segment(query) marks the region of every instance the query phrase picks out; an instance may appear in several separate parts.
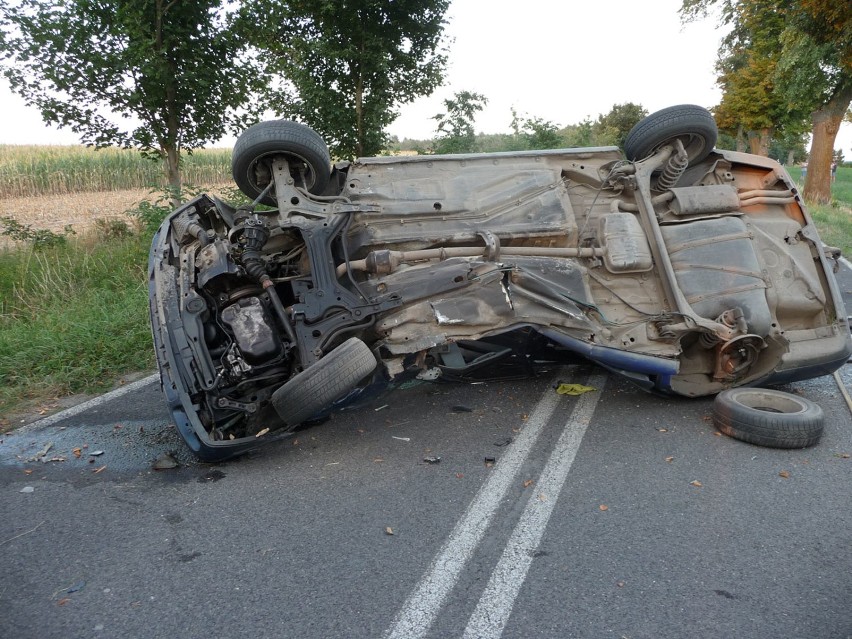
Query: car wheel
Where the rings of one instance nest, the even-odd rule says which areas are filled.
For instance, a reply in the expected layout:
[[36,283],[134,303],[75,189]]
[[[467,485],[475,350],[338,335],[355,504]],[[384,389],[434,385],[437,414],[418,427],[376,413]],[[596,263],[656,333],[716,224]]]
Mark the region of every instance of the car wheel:
[[821,437],[824,427],[824,416],[821,407],[810,400],[780,391],[757,388],[738,388],[721,392],[714,400],[713,415],[714,424],[723,433],[739,440],[758,445],[784,449],[804,448],[816,444]]
[[353,337],[333,350],[320,360],[295,376],[272,394],[271,402],[279,416],[289,427],[293,427],[317,414],[334,403],[346,397],[357,385],[362,380],[376,368],[377,362],[370,348],[360,339]]
[[713,149],[718,137],[718,129],[713,117],[705,108],[695,105],[677,105],[653,113],[636,124],[627,135],[624,145],[625,154],[629,160],[636,161],[651,156],[659,148],[680,139],[688,155],[690,164],[698,162],[707,157]]
[[[297,122],[284,120],[259,122],[245,130],[236,141],[232,157],[232,172],[234,180],[242,193],[254,200],[272,180],[271,160],[278,155],[286,156],[290,165],[290,171],[296,183],[312,193],[321,194],[329,183],[330,169],[330,156],[327,146],[322,137],[309,127]],[[262,203],[274,206],[278,202],[273,194],[268,194],[263,198]]]

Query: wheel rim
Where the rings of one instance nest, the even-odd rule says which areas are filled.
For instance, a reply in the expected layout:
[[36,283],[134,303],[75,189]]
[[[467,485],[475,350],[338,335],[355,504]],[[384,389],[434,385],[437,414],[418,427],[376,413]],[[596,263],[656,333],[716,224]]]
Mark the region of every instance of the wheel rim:
[[258,180],[258,170],[261,165],[265,165],[264,171],[268,174],[270,181],[274,179],[271,167],[272,161],[277,157],[283,156],[287,159],[290,170],[290,174],[296,183],[300,182],[304,173],[304,182],[301,187],[309,191],[316,182],[316,174],[309,163],[304,157],[290,152],[284,153],[275,151],[263,154],[254,159],[246,169],[246,179],[259,195],[268,184],[261,186]]
[[738,393],[735,399],[740,404],[754,410],[764,412],[789,414],[800,413],[804,411],[806,407],[800,402],[793,398],[783,396],[756,390]]
[[680,140],[688,157],[690,162],[703,153],[706,147],[706,141],[703,136],[692,133],[684,133],[684,134],[673,136],[649,151],[645,156],[650,156],[657,152],[661,148],[667,145],[674,145],[676,140]]

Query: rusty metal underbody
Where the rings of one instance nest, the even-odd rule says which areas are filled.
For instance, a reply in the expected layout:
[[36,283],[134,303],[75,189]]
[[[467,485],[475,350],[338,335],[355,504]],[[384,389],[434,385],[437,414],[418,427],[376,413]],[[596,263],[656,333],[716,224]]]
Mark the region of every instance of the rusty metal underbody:
[[[207,432],[228,436],[222,423],[244,419],[238,436],[250,436],[262,427],[265,403],[278,385],[319,361],[345,339],[357,335],[379,359],[378,376],[437,375],[448,358],[471,364],[453,345],[479,343],[515,331],[532,331],[563,349],[579,353],[651,389],[690,396],[707,395],[735,385],[788,381],[832,372],[845,361],[852,349],[846,317],[824,248],[787,172],[773,160],[718,150],[684,172],[667,189],[658,183],[673,148],[640,162],[626,162],[616,147],[493,154],[364,159],[335,168],[332,193],[318,198],[294,186],[284,164],[274,169],[279,210],[247,214],[203,195],[175,212],[161,231],[152,253],[154,314],[171,336],[158,345],[179,383],[174,386],[185,404],[197,407]],[[251,273],[261,266],[270,277],[262,287]]]

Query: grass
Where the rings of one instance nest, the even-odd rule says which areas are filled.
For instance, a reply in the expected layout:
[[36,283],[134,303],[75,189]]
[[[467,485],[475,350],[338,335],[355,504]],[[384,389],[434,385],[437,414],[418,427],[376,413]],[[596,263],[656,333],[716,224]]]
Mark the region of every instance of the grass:
[[[831,205],[808,205],[808,209],[812,216],[824,243],[841,249],[844,256],[848,259],[852,258],[852,166],[838,166],[836,179],[832,184],[832,200]],[[797,183],[801,183],[801,169],[797,167],[788,167],[789,173]]]
[[[9,415],[67,394],[100,392],[126,373],[153,370],[155,365],[148,322],[146,268],[152,227],[167,212],[151,204],[143,208],[139,226],[132,228],[119,220],[106,220],[92,232],[52,239],[63,234],[28,227],[18,231],[27,239],[11,248],[0,248],[0,430],[10,425]],[[835,199],[830,206],[809,206],[824,242],[842,248],[847,257],[852,256],[852,167],[840,167],[832,190]],[[53,160],[49,160],[50,148],[37,159],[17,158],[18,167],[32,166],[37,172],[59,165],[70,156],[59,150]],[[123,176],[109,181],[91,180],[85,188],[126,186]],[[50,181],[50,177],[34,176],[33,182]],[[64,179],[49,188],[66,188]],[[789,173],[799,179],[799,170],[794,166]],[[81,180],[93,172],[78,171]],[[6,157],[0,162],[5,167],[12,165]],[[35,237],[48,239],[36,246]],[[221,183],[221,174],[214,182]]]
[[130,236],[95,242],[90,239],[72,237],[55,245],[37,249],[31,246],[0,252],[0,417],[30,401],[82,392],[95,392],[103,389],[120,376],[130,371],[152,370],[154,362],[147,316],[146,262],[149,240],[140,233]]
[[[81,192],[92,192],[144,188],[165,183],[161,162],[142,158],[137,151],[115,148],[96,149],[83,146],[50,146],[0,145],[0,199]],[[182,158],[182,170],[185,184],[220,184],[231,180],[231,149],[201,149]]]

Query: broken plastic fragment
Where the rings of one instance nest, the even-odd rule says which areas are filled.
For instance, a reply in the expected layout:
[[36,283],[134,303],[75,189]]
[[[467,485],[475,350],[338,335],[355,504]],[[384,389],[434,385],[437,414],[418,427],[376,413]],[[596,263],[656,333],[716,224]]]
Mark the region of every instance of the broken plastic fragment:
[[592,391],[597,390],[596,388],[579,384],[560,383],[556,388],[556,392],[561,395],[570,395],[574,396],[583,394]]
[[441,459],[441,457],[437,456],[428,456],[430,457],[425,457],[423,461],[430,464],[435,464],[440,463]]
[[52,448],[53,444],[52,442],[48,442],[43,449],[38,452],[33,456],[27,459],[28,462],[38,461],[39,460],[46,455],[48,451]]
[[83,579],[66,589],[66,593],[73,593],[81,590],[85,587],[86,583]]
[[168,453],[164,453],[156,459],[152,466],[154,470],[160,470],[176,468],[178,464],[177,460],[173,456]]

